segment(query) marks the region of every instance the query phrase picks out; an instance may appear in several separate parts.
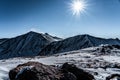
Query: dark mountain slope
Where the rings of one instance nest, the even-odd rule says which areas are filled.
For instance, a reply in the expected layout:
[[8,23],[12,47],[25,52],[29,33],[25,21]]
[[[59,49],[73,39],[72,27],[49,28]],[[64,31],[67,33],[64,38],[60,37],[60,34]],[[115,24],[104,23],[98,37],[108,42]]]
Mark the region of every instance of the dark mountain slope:
[[56,41],[56,39],[54,39],[54,37],[44,34],[40,33],[32,32],[32,31],[23,35],[17,36],[19,37],[11,38],[6,40],[0,44],[0,59],[9,58],[15,57],[30,56],[34,56],[38,54],[41,50],[43,48],[50,43],[54,41]]
[[53,42],[48,45],[40,51],[39,55],[48,55],[58,53],[70,51],[81,49],[89,47],[97,46],[103,44],[118,45],[120,45],[120,40],[118,39],[109,39],[99,38],[88,35],[76,35],[78,36],[71,37],[57,42]]

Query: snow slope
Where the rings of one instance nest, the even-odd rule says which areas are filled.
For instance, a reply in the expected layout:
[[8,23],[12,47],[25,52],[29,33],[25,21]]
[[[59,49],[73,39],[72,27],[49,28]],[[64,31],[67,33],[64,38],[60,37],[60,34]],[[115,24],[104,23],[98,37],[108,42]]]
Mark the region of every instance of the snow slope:
[[[0,60],[0,80],[9,80],[8,78],[8,74],[9,70],[15,67],[19,64],[20,64],[30,61],[37,61],[44,64],[51,65],[59,65],[59,66],[66,62],[72,63],[78,66],[78,67],[83,69],[89,72],[95,76],[96,80],[105,80],[105,78],[111,74],[117,73],[120,74],[120,70],[119,68],[115,68],[114,65],[120,65],[120,56],[112,55],[111,54],[107,55],[99,55],[98,57],[97,53],[93,52],[95,49],[96,51],[96,47],[91,47],[93,48],[90,48],[79,50],[69,52],[65,52],[60,54],[56,54],[52,56],[40,56],[29,58],[31,57],[27,58],[22,58],[18,57],[20,58],[15,58]],[[105,66],[108,66],[106,69]]]

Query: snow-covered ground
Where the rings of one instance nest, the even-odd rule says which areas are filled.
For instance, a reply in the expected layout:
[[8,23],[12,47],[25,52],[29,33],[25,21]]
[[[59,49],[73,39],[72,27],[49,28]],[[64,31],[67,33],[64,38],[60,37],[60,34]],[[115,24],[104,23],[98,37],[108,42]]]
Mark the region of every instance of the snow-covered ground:
[[[85,70],[89,72],[95,76],[96,80],[105,80],[105,78],[111,74],[117,73],[120,74],[120,69],[116,68],[113,68],[113,65],[116,64],[120,64],[120,56],[114,55],[100,55],[98,56],[96,52],[96,54],[94,53],[93,55],[93,50],[97,49],[95,48],[88,48],[86,49],[80,50],[68,52],[63,53],[54,55],[52,56],[44,57],[46,56],[41,57],[39,56],[31,58],[17,58],[2,60],[0,60],[0,80],[9,80],[8,77],[8,73],[10,69],[14,68],[19,64],[20,64],[30,61],[37,61],[44,64],[49,65],[61,65],[66,62],[72,63]],[[101,68],[105,66],[105,65],[109,65],[109,67],[105,69],[106,68]]]

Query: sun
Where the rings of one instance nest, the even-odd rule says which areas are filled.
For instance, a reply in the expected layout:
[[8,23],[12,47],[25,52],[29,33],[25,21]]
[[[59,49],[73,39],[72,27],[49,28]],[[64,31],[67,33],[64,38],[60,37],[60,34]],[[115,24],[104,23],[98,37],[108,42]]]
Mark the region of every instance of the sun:
[[85,12],[85,10],[87,6],[86,2],[84,1],[86,0],[71,0],[71,2],[69,4],[70,12],[71,10],[72,14],[77,16]]

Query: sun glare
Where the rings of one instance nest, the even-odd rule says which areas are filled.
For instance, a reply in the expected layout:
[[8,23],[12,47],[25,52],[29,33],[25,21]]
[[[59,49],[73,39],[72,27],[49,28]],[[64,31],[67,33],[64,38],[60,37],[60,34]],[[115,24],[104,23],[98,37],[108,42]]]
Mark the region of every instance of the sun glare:
[[85,1],[86,0],[71,0],[70,5],[69,3],[70,11],[72,11],[72,14],[77,16],[84,12],[85,12],[86,7],[87,5]]

